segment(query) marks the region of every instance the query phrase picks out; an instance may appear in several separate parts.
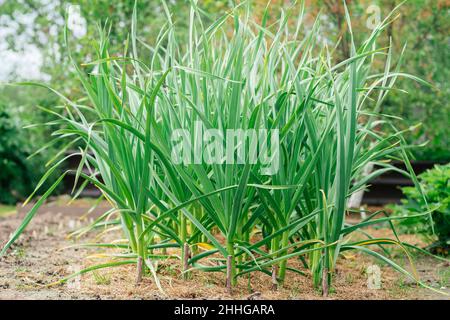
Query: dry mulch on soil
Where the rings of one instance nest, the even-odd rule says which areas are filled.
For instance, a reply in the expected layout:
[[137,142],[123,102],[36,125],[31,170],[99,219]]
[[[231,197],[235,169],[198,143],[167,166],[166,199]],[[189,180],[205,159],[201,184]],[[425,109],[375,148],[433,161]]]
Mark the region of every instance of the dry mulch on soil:
[[[320,293],[311,287],[311,279],[306,269],[306,276],[290,273],[284,286],[276,291],[270,289],[271,283],[269,277],[262,273],[253,273],[250,279],[241,277],[232,295],[227,294],[225,287],[225,276],[220,273],[209,273],[193,272],[191,279],[182,281],[179,269],[179,262],[173,259],[159,262],[158,275],[167,296],[163,295],[157,288],[151,276],[147,276],[140,285],[135,286],[135,269],[132,265],[99,270],[82,276],[78,279],[67,284],[49,287],[45,286],[90,265],[108,261],[99,255],[102,249],[66,248],[76,243],[71,239],[66,238],[68,234],[105,210],[107,206],[103,204],[87,217],[84,217],[90,206],[88,201],[78,201],[68,207],[59,200],[43,206],[19,240],[0,262],[0,299],[199,299],[322,299]],[[419,288],[412,282],[390,268],[364,255],[355,252],[347,254],[339,260],[330,299],[449,299],[427,289]],[[438,288],[448,285],[450,269],[448,263],[425,257],[417,257],[416,266],[422,280],[429,285]],[[19,210],[18,214],[0,218],[0,243],[2,246],[21,221],[27,208]],[[366,268],[376,263],[381,267],[382,288],[378,290],[368,289]],[[92,233],[78,240],[77,243],[118,239],[122,237],[119,230],[106,233]],[[384,229],[366,229],[372,235],[382,237],[392,237],[391,231]],[[410,243],[423,245],[415,236],[403,236]],[[400,257],[396,260],[404,266],[408,263],[395,250],[393,254]],[[288,262],[301,268],[299,261]]]

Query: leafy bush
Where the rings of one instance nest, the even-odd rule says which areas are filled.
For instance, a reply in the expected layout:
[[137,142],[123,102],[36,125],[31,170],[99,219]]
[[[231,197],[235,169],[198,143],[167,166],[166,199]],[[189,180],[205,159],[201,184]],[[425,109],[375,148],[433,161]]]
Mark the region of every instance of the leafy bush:
[[7,109],[5,105],[0,104],[0,184],[1,188],[0,197],[0,203],[15,203],[20,197],[28,192],[31,184],[28,165],[26,159],[29,154],[25,137],[21,132],[19,122]]
[[[450,245],[450,163],[443,165],[436,165],[434,168],[427,171],[418,176],[427,199],[429,208],[436,208],[432,215],[433,219],[434,231],[438,239],[438,245],[443,247]],[[404,187],[402,190],[406,198],[402,200],[402,205],[397,205],[392,207],[395,215],[413,215],[427,211],[427,207],[422,197],[417,189],[413,187]],[[418,233],[426,236],[430,240],[434,238],[433,234],[432,225],[427,217],[423,216],[409,219],[402,219],[399,223],[400,230],[407,233]]]
[[[9,204],[14,204],[19,201],[23,200],[33,191],[33,187],[39,180],[45,169],[41,164],[47,162],[55,153],[55,149],[51,147],[29,159],[29,157],[36,149],[35,145],[42,145],[47,134],[45,129],[41,127],[30,130],[22,129],[26,125],[35,122],[41,122],[44,118],[41,112],[22,112],[21,108],[9,105],[4,101],[0,101],[0,203]],[[50,177],[50,182],[59,173],[57,172]]]

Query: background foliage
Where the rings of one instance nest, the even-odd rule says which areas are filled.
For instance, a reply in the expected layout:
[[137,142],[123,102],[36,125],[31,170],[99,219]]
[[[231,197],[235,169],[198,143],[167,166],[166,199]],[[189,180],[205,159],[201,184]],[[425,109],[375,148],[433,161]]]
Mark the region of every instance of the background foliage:
[[[40,153],[30,158],[30,156],[41,146],[45,144],[44,139],[48,136],[45,129],[38,127],[31,130],[23,130],[23,126],[33,121],[45,120],[45,116],[41,113],[32,114],[21,111],[21,108],[10,108],[6,102],[7,90],[5,90],[3,98],[0,101],[0,203],[13,204],[23,199],[34,190],[34,185],[45,171],[43,165],[55,152],[55,147],[50,147],[47,153]],[[45,95],[41,104],[50,103],[51,99]]]
[[[425,172],[418,177],[420,181],[427,198],[429,207],[437,210],[433,211],[434,231],[438,239],[438,245],[449,248],[450,244],[450,163],[442,166],[437,165],[434,169]],[[417,189],[413,187],[405,187],[401,189],[407,199],[402,200],[402,205],[397,205],[392,207],[394,214],[401,216],[409,215],[413,215],[427,211],[427,207]],[[412,219],[402,220],[398,223],[402,231],[414,234],[421,234],[428,238],[433,238],[434,236],[431,225],[426,217],[419,217]]]
[[[429,141],[426,147],[413,151],[416,160],[450,161],[449,141],[450,131],[450,93],[447,83],[449,76],[449,14],[450,2],[443,0],[409,0],[400,8],[401,15],[391,24],[383,41],[389,46],[391,40],[397,54],[407,45],[401,69],[431,82],[432,88],[407,80],[401,80],[397,86],[407,92],[397,91],[389,95],[384,106],[386,113],[398,115],[404,119],[396,121],[396,126],[405,129],[421,121],[422,125],[405,136],[411,142],[418,143]],[[68,62],[63,43],[63,29],[65,12],[68,2],[60,0],[21,0],[17,1],[3,0],[0,4],[0,58],[16,53],[23,56],[23,60],[17,61],[17,68],[0,69],[0,81],[31,80],[16,70],[38,68],[41,73],[32,77],[48,82],[59,91],[76,100],[79,95],[73,69]],[[24,159],[48,138],[46,128],[35,128],[31,131],[20,129],[24,125],[40,122],[46,116],[36,107],[55,105],[55,96],[40,88],[21,88],[0,86],[0,94],[3,112],[2,124],[1,150],[13,150],[17,165],[11,167],[11,161],[3,154],[0,163],[1,197],[0,202],[11,202],[21,198],[29,192],[28,185],[36,182],[39,171],[34,169],[33,162]],[[79,38],[75,53],[77,61],[92,61],[94,40],[97,34],[99,22],[111,21],[111,51],[120,55],[130,29],[134,0],[100,0],[96,1],[74,0],[71,4],[78,4],[86,23],[86,33]],[[312,25],[315,16],[320,13],[324,32],[330,38],[321,40],[331,44],[340,39],[335,54],[343,60],[349,56],[343,2],[331,0],[306,0],[306,23]],[[137,2],[139,35],[145,43],[153,43],[162,24],[166,23],[160,1],[139,1]],[[370,32],[366,23],[372,14],[366,10],[371,5],[378,6],[382,18],[402,1],[396,0],[346,1],[352,16],[354,35],[364,37]],[[188,25],[188,0],[172,0],[167,1],[179,30]],[[199,5],[212,17],[225,12],[235,1],[219,0],[200,0]],[[292,5],[292,1],[271,1],[269,21],[275,19],[282,8]],[[254,14],[259,18],[267,4],[266,0],[253,0]],[[41,53],[36,61],[29,59],[29,54],[36,50]],[[49,149],[42,157],[50,157],[54,149]]]

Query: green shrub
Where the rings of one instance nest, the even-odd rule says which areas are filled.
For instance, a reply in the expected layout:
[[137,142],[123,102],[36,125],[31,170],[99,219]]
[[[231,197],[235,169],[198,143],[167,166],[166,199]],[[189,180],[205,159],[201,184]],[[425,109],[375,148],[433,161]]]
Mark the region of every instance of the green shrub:
[[[434,232],[437,237],[440,246],[448,246],[450,242],[450,163],[443,165],[438,165],[418,176],[427,199],[429,208],[436,208],[432,215],[433,218]],[[405,187],[401,189],[406,198],[402,200],[402,205],[397,205],[392,207],[395,215],[412,215],[427,211],[427,207],[419,192],[415,187]],[[432,226],[427,217],[422,216],[416,218],[400,220],[399,225],[401,231],[408,233],[418,233],[426,236],[429,241],[435,238],[433,234]]]
[[0,184],[1,188],[0,197],[0,203],[6,203],[10,204],[14,203],[23,195],[30,191],[31,184],[28,165],[26,159],[29,154],[25,137],[21,132],[19,122],[7,109],[5,105],[0,104]]
[[[33,187],[39,180],[46,168],[41,165],[47,162],[55,153],[54,148],[51,147],[29,159],[30,155],[36,151],[36,145],[41,145],[46,133],[42,127],[31,130],[22,129],[24,126],[33,122],[42,121],[42,112],[22,112],[21,108],[9,105],[3,101],[0,101],[0,203],[7,204],[14,204],[19,201],[23,200],[33,191]],[[49,181],[53,180],[58,173],[56,172],[50,177]]]

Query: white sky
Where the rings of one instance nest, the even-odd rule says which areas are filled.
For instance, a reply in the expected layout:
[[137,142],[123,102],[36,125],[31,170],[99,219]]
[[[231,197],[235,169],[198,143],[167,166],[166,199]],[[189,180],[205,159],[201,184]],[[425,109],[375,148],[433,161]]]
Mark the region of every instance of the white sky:
[[[55,23],[49,26],[48,34],[38,30],[34,30],[35,20],[39,14],[35,12],[25,14],[18,12],[14,14],[14,20],[10,16],[1,14],[1,6],[7,0],[0,0],[0,81],[33,80],[38,80],[49,81],[51,77],[40,70],[45,62],[45,55],[33,41],[33,37],[37,37],[38,41],[42,45],[48,45],[48,36],[56,36],[62,29],[64,22],[63,18],[59,14],[57,8],[60,2],[52,0],[40,0],[39,11],[41,15],[46,15],[49,20]],[[86,31],[86,21],[79,14],[75,6],[75,11],[72,12],[72,19],[74,26],[70,27],[73,36],[83,36]],[[10,43],[6,42],[8,38],[13,40],[14,48],[10,48]],[[59,54],[59,48],[54,46],[53,50],[54,54]],[[24,31],[18,32],[21,25]],[[19,4],[24,0],[18,0]]]

